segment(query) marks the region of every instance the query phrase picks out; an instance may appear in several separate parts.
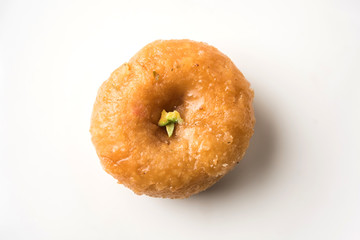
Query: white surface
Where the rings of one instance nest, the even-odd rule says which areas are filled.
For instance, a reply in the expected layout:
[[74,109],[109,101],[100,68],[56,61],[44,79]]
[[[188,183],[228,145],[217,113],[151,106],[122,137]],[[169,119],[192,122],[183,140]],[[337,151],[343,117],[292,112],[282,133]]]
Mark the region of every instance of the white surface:
[[[0,239],[242,239],[360,239],[360,159],[359,148],[360,96],[360,1],[263,1],[177,1],[173,3],[169,1],[98,1],[0,1]],[[248,78],[255,91],[256,131],[247,154],[238,167],[210,190],[185,200],[157,199],[134,195],[131,191],[120,185],[102,170],[90,140],[89,120],[98,87],[114,69],[126,61],[142,47],[154,39],[186,38],[208,42],[227,54]]]

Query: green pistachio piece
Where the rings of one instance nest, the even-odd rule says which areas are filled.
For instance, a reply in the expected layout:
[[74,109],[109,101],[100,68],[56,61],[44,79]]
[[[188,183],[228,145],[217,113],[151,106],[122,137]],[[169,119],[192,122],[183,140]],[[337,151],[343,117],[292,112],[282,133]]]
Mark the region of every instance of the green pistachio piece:
[[153,75],[156,80],[159,80],[159,74],[155,71],[153,71]]
[[170,112],[166,112],[164,109],[161,114],[161,117],[158,123],[159,126],[166,126],[166,129],[169,137],[171,137],[173,133],[175,125],[175,123],[181,124],[183,121],[181,117],[179,112],[175,110],[176,111]]
[[167,114],[166,118],[171,122],[176,123],[180,123],[180,125],[183,121],[180,116],[180,113],[179,112],[175,110],[175,111],[167,113]]
[[161,117],[158,123],[159,126],[164,126],[170,123],[168,119],[167,118],[167,114],[168,114],[164,109],[161,114]]
[[174,123],[169,123],[171,124],[166,125],[166,130],[168,134],[169,137],[171,137],[173,133],[175,125]]
[[170,123],[179,123],[179,124],[183,123],[183,119],[181,117],[179,112],[175,110],[176,111],[170,112],[166,112],[164,109],[161,114],[161,117],[158,123],[159,126],[165,126]]

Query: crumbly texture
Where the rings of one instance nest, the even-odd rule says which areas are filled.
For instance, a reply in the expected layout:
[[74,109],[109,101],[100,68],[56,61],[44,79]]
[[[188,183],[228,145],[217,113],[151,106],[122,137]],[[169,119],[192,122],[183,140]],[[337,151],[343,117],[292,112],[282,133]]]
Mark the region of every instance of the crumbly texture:
[[[90,130],[93,142],[104,169],[122,184],[133,190],[137,194],[144,194],[155,197],[172,198],[185,198],[204,190],[211,186],[233,168],[243,157],[252,135],[255,122],[252,104],[253,93],[248,82],[230,59],[215,48],[205,43],[186,40],[159,40],[148,44],[127,62],[115,70],[99,89],[93,110]],[[173,136],[169,138],[164,127],[159,127],[158,124],[163,108],[167,111],[178,110],[184,122],[176,125]]]

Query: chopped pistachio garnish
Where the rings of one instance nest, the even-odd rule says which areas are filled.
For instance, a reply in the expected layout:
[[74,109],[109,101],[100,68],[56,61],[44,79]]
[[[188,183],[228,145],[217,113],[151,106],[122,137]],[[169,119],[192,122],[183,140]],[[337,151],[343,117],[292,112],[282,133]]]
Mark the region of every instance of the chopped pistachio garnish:
[[169,122],[167,118],[167,113],[164,109],[161,114],[161,117],[158,123],[159,126],[164,126],[168,124],[169,124]]
[[171,137],[173,133],[175,125],[175,123],[179,123],[179,124],[183,123],[183,121],[181,117],[179,112],[175,110],[176,111],[170,112],[166,112],[164,109],[161,114],[161,117],[158,123],[159,126],[166,126],[166,129],[169,137]]
[[171,137],[173,133],[175,125],[174,123],[169,123],[171,124],[166,125],[166,130],[168,134],[169,137]]
[[153,71],[153,75],[156,80],[159,80],[159,74],[155,71]]
[[183,121],[180,116],[180,113],[179,112],[175,110],[175,111],[167,113],[167,118],[170,122],[179,123],[181,124]]
[[167,112],[164,110],[163,109],[161,116],[161,117],[158,123],[159,126],[165,126],[171,123],[177,123],[181,124],[183,121],[181,117],[179,112],[175,110],[174,112]]

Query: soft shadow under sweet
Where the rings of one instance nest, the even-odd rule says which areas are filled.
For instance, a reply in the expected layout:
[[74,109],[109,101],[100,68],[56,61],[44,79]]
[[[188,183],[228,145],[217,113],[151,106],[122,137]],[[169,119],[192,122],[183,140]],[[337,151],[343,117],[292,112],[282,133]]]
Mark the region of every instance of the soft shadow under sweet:
[[255,131],[250,143],[250,145],[244,157],[234,169],[211,188],[190,198],[191,199],[199,199],[216,195],[222,195],[220,196],[235,194],[233,193],[240,194],[239,192],[244,191],[249,187],[256,187],[256,185],[264,183],[271,170],[272,164],[274,160],[274,155],[276,148],[276,131],[274,123],[272,121],[271,115],[268,111],[266,106],[255,100],[254,108],[256,120]]

